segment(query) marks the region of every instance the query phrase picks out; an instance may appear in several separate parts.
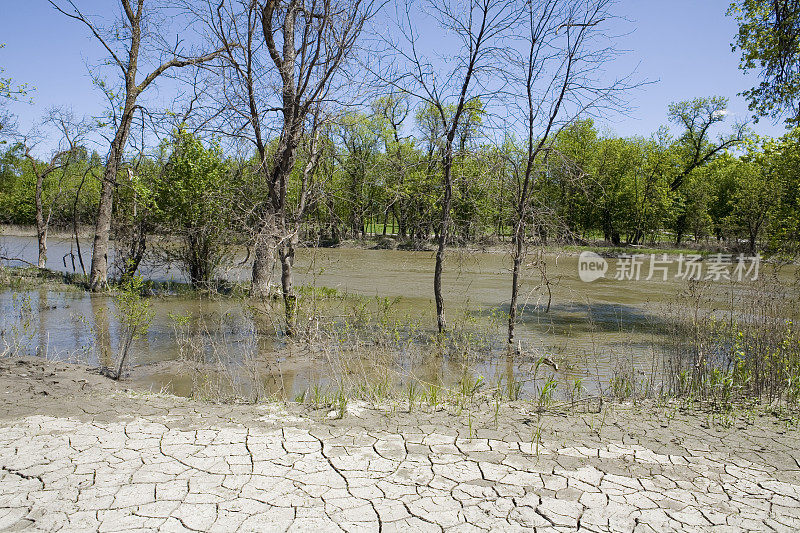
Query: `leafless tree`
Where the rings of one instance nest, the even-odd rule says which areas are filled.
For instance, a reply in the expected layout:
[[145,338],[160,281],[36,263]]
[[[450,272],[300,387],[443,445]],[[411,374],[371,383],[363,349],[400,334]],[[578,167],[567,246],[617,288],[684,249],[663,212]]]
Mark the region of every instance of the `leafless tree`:
[[[63,179],[80,154],[81,144],[91,129],[87,120],[76,120],[70,110],[59,108],[49,110],[44,121],[46,125],[53,126],[60,136],[59,146],[54,152],[46,164],[40,164],[32,153],[35,146],[27,141],[23,141],[25,148],[24,155],[28,160],[36,180],[34,191],[35,217],[38,246],[38,268],[43,269],[47,267],[47,238],[54,204],[60,197],[62,190]],[[43,195],[46,180],[53,175],[57,176],[57,192],[53,195],[49,206],[45,209]]]
[[[546,172],[547,161],[552,155],[552,144],[562,130],[581,116],[588,116],[600,109],[620,108],[622,93],[634,86],[629,77],[606,80],[603,65],[618,56],[605,23],[614,18],[610,10],[615,0],[539,0],[526,3],[520,55],[514,66],[517,72],[514,90],[521,100],[519,105],[522,122],[524,156],[512,164],[515,186],[512,190],[512,202],[514,217],[512,282],[507,341],[513,347],[517,312],[521,267],[526,256],[527,228],[531,223],[538,228],[546,226],[548,221],[535,219],[547,216],[547,209],[532,203],[532,193],[540,176]],[[540,274],[546,275],[542,257],[536,261]]]
[[[86,26],[94,38],[101,44],[108,56],[107,62],[119,71],[123,87],[118,95],[111,91],[106,91],[114,103],[111,107],[112,125],[114,132],[111,138],[102,183],[97,215],[90,273],[90,285],[93,290],[101,290],[107,286],[108,272],[108,250],[117,173],[121,165],[139,97],[160,77],[171,70],[207,62],[218,56],[221,50],[205,53],[188,53],[179,37],[172,45],[167,45],[165,37],[167,24],[165,13],[171,4],[157,0],[119,0],[120,13],[117,22],[109,27],[102,27],[99,18],[86,15],[72,0],[47,0],[58,12]],[[140,77],[140,65],[153,68],[144,77]]]
[[[281,285],[286,314],[288,333],[293,334],[296,302],[292,278],[294,250],[298,237],[298,224],[308,203],[303,194],[297,206],[287,206],[287,193],[301,144],[305,138],[309,143],[309,163],[303,171],[301,189],[307,191],[305,180],[311,180],[318,161],[319,129],[325,121],[324,114],[332,112],[348,78],[346,68],[356,51],[358,39],[377,7],[375,0],[225,0],[218,4],[209,2],[207,19],[218,41],[223,43],[227,67],[223,70],[221,103],[226,111],[226,134],[250,140],[255,147],[265,190],[261,198],[254,198],[251,211],[254,255],[251,292],[254,297],[265,297],[269,292],[271,276],[277,254],[281,265]],[[271,132],[277,138],[275,143],[270,142]]]
[[6,109],[4,100],[0,99],[0,139],[11,135],[14,133],[16,124],[15,121],[15,117]]
[[[442,286],[442,278],[446,247],[450,235],[453,181],[452,169],[454,160],[456,136],[469,103],[476,100],[486,101],[502,91],[502,67],[508,60],[508,41],[520,19],[519,3],[512,0],[426,0],[423,4],[423,13],[417,13],[415,5],[406,2],[401,31],[405,39],[403,43],[392,43],[393,47],[408,69],[400,78],[404,90],[415,95],[436,110],[441,130],[438,135],[442,178],[441,212],[434,275],[434,291],[439,333],[447,329]],[[450,57],[422,56],[417,28],[418,17],[427,15],[436,21],[445,33],[445,41],[452,40],[456,49]],[[443,50],[452,43],[443,41]]]

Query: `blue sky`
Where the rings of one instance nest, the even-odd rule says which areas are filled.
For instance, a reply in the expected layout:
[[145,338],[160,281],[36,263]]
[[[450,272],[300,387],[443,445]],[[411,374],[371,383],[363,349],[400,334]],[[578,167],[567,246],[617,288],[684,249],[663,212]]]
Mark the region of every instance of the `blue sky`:
[[[666,110],[670,102],[702,96],[721,95],[730,98],[730,119],[749,117],[745,101],[738,93],[756,84],[755,74],[745,75],[738,68],[738,56],[731,52],[730,44],[736,31],[735,21],[725,15],[730,0],[619,0],[615,11],[631,21],[617,24],[621,32],[629,33],[618,40],[619,47],[628,51],[613,67],[621,73],[637,68],[638,77],[656,82],[634,91],[629,95],[631,110],[628,116],[613,116],[600,123],[602,128],[622,136],[649,135],[666,122]],[[23,2],[0,0],[0,42],[7,44],[0,52],[0,65],[5,68],[4,76],[35,86],[34,104],[12,103],[10,108],[18,117],[19,130],[27,131],[51,105],[70,105],[76,115],[98,115],[105,104],[102,96],[92,85],[86,65],[96,64],[101,55],[100,46],[89,37],[85,28],[59,14],[44,0],[30,0]],[[86,12],[112,15],[109,0],[75,0]],[[782,135],[784,127],[765,119],[752,128],[763,135]]]

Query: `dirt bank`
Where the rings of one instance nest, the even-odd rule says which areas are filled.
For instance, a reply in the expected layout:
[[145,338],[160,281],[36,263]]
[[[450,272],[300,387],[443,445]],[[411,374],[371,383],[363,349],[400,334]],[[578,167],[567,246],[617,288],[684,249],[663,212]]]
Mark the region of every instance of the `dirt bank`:
[[602,411],[536,414],[524,403],[491,408],[420,410],[410,413],[400,404],[377,410],[351,403],[343,420],[329,419],[329,412],[295,405],[215,405],[128,390],[125,383],[114,384],[85,368],[30,359],[2,359],[0,371],[0,530],[119,530],[129,528],[176,531],[333,530],[531,530],[568,531],[579,527],[594,531],[735,530],[796,530],[800,525],[800,433],[784,421],[770,415],[732,418],[732,426],[711,424],[708,417],[654,404],[606,406]]

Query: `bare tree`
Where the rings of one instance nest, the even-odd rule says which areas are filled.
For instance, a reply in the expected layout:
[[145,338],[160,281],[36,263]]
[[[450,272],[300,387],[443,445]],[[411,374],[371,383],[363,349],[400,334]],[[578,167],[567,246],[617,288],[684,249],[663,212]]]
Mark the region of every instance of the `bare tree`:
[[[60,136],[59,148],[54,152],[47,163],[43,165],[39,163],[32,153],[34,146],[24,141],[25,149],[24,154],[30,163],[32,171],[36,179],[34,191],[35,217],[38,246],[38,268],[43,269],[47,267],[47,237],[50,225],[54,204],[59,198],[64,177],[80,154],[81,144],[85,136],[91,129],[86,121],[76,121],[70,111],[58,108],[50,109],[44,122],[54,127],[58,132]],[[58,175],[57,183],[58,191],[53,195],[49,207],[45,210],[43,197],[45,182],[52,175]]]
[[[281,285],[289,334],[293,334],[296,302],[292,278],[294,250],[298,237],[297,224],[308,203],[303,196],[294,208],[287,205],[287,190],[303,139],[311,139],[313,147],[309,161],[316,159],[319,129],[325,120],[321,113],[331,111],[346,79],[348,63],[355,53],[357,41],[367,22],[375,13],[376,3],[372,0],[228,0],[218,4],[209,4],[209,22],[218,40],[224,44],[227,67],[223,72],[222,103],[226,110],[227,134],[251,140],[255,147],[266,192],[260,199],[253,199],[252,218],[254,256],[251,291],[253,296],[263,297],[268,294],[276,253],[281,263]],[[313,178],[314,165],[302,172],[304,182]],[[277,135],[276,144],[270,145],[269,132]]]
[[[163,36],[166,26],[162,15],[170,4],[153,0],[118,0],[121,11],[116,24],[107,28],[102,27],[97,19],[88,16],[81,11],[72,0],[47,0],[55,9],[66,16],[86,26],[108,55],[108,63],[119,70],[123,86],[118,98],[111,91],[106,92],[117,105],[112,105],[112,113],[114,133],[110,141],[102,183],[97,215],[90,273],[90,286],[92,290],[101,290],[107,286],[108,274],[108,250],[117,173],[121,165],[139,97],[161,76],[170,70],[205,63],[217,57],[220,51],[196,54],[186,52],[180,39],[168,47]],[[152,69],[142,78],[140,74],[140,64],[154,63]]]
[[[420,13],[412,13],[412,5],[406,4],[402,31],[406,41],[405,45],[395,45],[395,49],[408,65],[409,73],[403,76],[405,90],[417,96],[435,109],[441,130],[438,135],[442,181],[441,212],[434,275],[434,291],[439,333],[447,329],[442,286],[442,278],[446,247],[450,236],[453,183],[452,171],[455,152],[455,140],[466,109],[470,102],[477,100],[489,100],[489,95],[501,93],[502,86],[496,82],[503,78],[501,67],[508,59],[506,38],[510,37],[519,20],[520,12],[516,2],[509,0],[471,0],[464,2],[449,0],[426,0],[424,9],[455,42],[456,50],[452,57],[437,60],[421,55],[416,20]],[[490,74],[498,75],[493,81],[489,79]]]
[[[12,135],[14,133],[16,124],[15,121],[15,117],[6,109],[4,100],[0,99],[0,140],[4,137]],[[0,143],[4,143],[5,141],[0,142]]]
[[[512,283],[507,338],[509,346],[513,348],[521,269],[526,253],[526,230],[532,221],[537,229],[546,226],[548,221],[534,219],[546,217],[546,209],[536,207],[532,201],[532,193],[540,176],[546,171],[547,160],[552,152],[552,144],[562,129],[573,123],[579,117],[607,107],[620,105],[619,94],[632,86],[628,78],[617,80],[602,80],[603,65],[615,57],[616,53],[601,23],[613,18],[610,9],[615,0],[540,0],[526,3],[524,32],[521,39],[525,44],[518,61],[517,85],[522,101],[520,107],[525,135],[523,144],[524,154],[520,161],[511,161],[515,184],[512,190],[513,221],[514,225],[512,257]],[[541,258],[536,263],[544,279],[546,268]]]

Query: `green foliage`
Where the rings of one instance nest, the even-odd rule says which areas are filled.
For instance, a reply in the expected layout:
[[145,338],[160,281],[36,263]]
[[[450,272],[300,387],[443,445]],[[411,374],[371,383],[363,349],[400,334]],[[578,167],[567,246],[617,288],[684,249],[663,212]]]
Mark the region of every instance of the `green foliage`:
[[741,51],[740,68],[745,71],[758,70],[760,81],[759,85],[743,93],[756,117],[785,117],[787,126],[796,126],[800,120],[800,109],[798,99],[800,95],[800,6],[795,0],[736,0],[729,6],[728,15],[733,16],[740,27],[732,45],[732,49]]
[[674,168],[673,153],[664,138],[640,139],[601,138],[590,121],[582,121],[565,130],[557,142],[557,148],[567,161],[553,169],[544,187],[549,197],[544,203],[564,206],[560,213],[572,230],[585,232],[600,231],[604,239],[618,245],[624,241],[629,244],[639,244],[647,238],[651,239],[670,221],[673,197],[669,187],[670,169]]
[[730,165],[730,171],[736,173],[736,186],[730,199],[731,211],[727,218],[730,225],[737,235],[745,235],[749,243],[749,252],[754,254],[756,250],[756,243],[772,219],[779,197],[778,179],[765,165],[763,154],[755,154],[751,153],[742,160]]
[[540,411],[546,409],[552,402],[558,383],[552,375],[545,383],[540,392],[537,401],[537,410]]
[[129,359],[130,350],[134,342],[147,334],[154,315],[148,300],[141,297],[143,282],[141,277],[133,276],[114,290],[113,295],[115,314],[120,326],[120,331],[116,370],[112,373],[106,370],[112,378],[119,379]]
[[[224,161],[220,147],[216,145],[206,149],[199,139],[184,130],[180,129],[174,132],[171,144],[163,148],[171,150],[162,171],[155,176],[152,193],[152,211],[165,234],[180,237],[180,243],[165,247],[165,256],[181,263],[193,287],[208,287],[213,280],[218,268],[228,254],[227,237],[231,214],[231,198],[228,163]],[[148,200],[149,191],[144,189],[139,192]]]
[[[100,167],[100,156],[96,153],[89,154],[85,149],[81,149],[71,156],[70,164],[58,170],[43,182],[42,201],[47,210],[52,209],[51,221],[53,225],[65,227],[71,224],[75,215],[80,224],[93,223],[99,194],[99,182],[89,171]],[[35,210],[34,195],[36,178],[30,163],[24,156],[25,147],[20,143],[8,147],[5,152],[0,153],[0,223],[24,225],[35,225]],[[37,166],[46,167],[45,163],[37,161]]]
[[[743,252],[796,253],[800,239],[800,133],[793,131],[779,139],[744,139],[746,131],[737,127],[733,133],[715,134],[725,118],[726,98],[710,97],[676,103],[669,107],[669,118],[678,128],[672,137],[664,126],[650,137],[621,138],[599,132],[591,120],[579,120],[561,132],[537,167],[530,202],[530,243],[604,240],[614,246],[658,247],[662,242],[686,239]],[[439,112],[427,105],[413,110],[404,98],[394,95],[378,98],[367,112],[349,112],[323,131],[320,140],[323,155],[312,183],[299,239],[308,243],[339,244],[342,240],[386,233],[382,247],[426,248],[439,230],[443,122]],[[177,130],[156,155],[138,154],[118,175],[113,228],[120,268],[136,260],[141,235],[163,236],[147,244],[167,262],[178,262],[196,287],[209,288],[233,245],[247,240],[255,218],[253,207],[263,202],[267,185],[257,157],[237,161],[224,156],[218,144],[207,145],[184,130]],[[511,235],[519,175],[528,148],[510,135],[499,145],[481,142],[484,111],[480,101],[471,101],[454,139],[452,229],[452,244],[480,243],[506,239]],[[52,226],[71,227],[74,213],[79,224],[93,224],[99,196],[101,157],[84,151],[57,179],[44,180],[43,203],[53,210]],[[34,175],[21,146],[10,146],[0,154],[0,223],[34,225]],[[309,157],[302,144],[287,186],[289,210],[300,201],[302,176]],[[403,133],[409,116],[416,119],[417,137]],[[274,138],[267,147],[268,158],[278,146]]]
[[[28,94],[30,89],[29,89],[27,84],[23,84],[19,85],[15,84],[11,78],[7,78],[0,76],[0,99],[16,100]],[[5,47],[5,43],[0,43],[0,49]],[[0,75],[4,72],[4,68],[0,67]]]
[[768,247],[771,252],[796,255],[800,246],[800,128],[796,128],[779,139],[770,139],[763,141],[760,152],[752,158],[760,169],[765,181],[769,182],[769,193],[774,202],[770,207],[768,222],[769,226],[765,232],[768,236]]
[[719,317],[710,312],[694,310],[676,323],[673,351],[675,355],[668,367],[670,373],[669,392],[692,401],[708,402],[717,411],[730,412],[734,403],[743,400],[761,399],[770,405],[782,405],[797,411],[800,389],[800,339],[795,322],[785,317],[797,309],[797,297],[792,286],[781,281],[776,271],[768,271],[758,281],[746,286],[733,304],[730,317]]
[[17,144],[5,151],[0,159],[0,214],[4,223],[17,224],[35,224],[35,212],[34,193],[36,179],[29,164],[24,157],[24,148],[21,144]]

